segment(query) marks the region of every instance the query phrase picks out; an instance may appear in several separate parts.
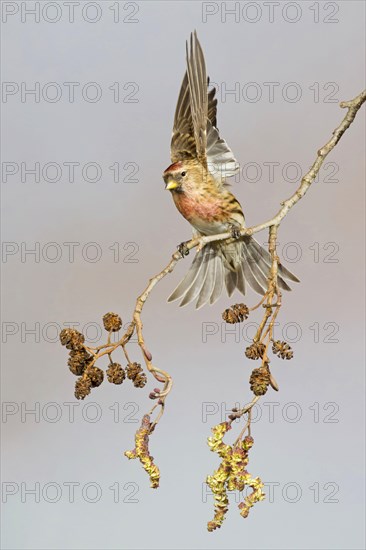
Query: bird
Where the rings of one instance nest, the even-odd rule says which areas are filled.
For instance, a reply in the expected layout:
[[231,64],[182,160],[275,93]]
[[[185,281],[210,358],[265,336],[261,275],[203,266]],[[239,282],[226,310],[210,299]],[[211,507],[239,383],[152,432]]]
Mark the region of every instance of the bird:
[[[230,231],[236,239],[233,243],[217,242],[208,243],[198,250],[188,272],[169,297],[167,301],[181,300],[180,307],[195,301],[196,310],[207,304],[214,304],[220,297],[225,286],[229,298],[236,289],[245,296],[248,285],[260,295],[264,295],[268,286],[268,277],[271,264],[271,255],[251,236],[240,237],[240,230],[245,227],[245,219],[241,205],[232,192],[226,180],[238,173],[240,167],[227,143],[220,135],[217,126],[217,101],[215,88],[209,89],[210,81],[206,74],[205,58],[195,30],[186,43],[186,60],[187,66],[181,87],[175,112],[171,144],[171,163],[163,174],[165,189],[170,191],[176,207],[180,213],[193,227],[193,236],[208,236]],[[292,290],[284,279],[299,282],[298,278],[279,263],[277,284],[283,290]]]

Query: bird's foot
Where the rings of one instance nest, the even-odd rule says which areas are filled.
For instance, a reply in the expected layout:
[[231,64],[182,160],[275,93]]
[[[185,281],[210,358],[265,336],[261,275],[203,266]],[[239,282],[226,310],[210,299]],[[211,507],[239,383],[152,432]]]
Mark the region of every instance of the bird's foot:
[[230,230],[232,238],[237,239],[241,236],[240,233],[240,227],[239,227],[235,225],[231,225],[229,230]]
[[183,242],[179,244],[177,248],[179,252],[183,258],[189,254],[189,250],[186,242]]

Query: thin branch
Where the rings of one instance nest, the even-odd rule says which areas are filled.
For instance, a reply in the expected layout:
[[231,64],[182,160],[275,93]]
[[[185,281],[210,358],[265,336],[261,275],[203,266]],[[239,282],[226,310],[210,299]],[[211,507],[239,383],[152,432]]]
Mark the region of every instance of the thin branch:
[[[308,172],[302,179],[298,188],[291,197],[281,203],[281,208],[275,216],[266,222],[247,228],[242,228],[239,236],[251,235],[270,227],[269,251],[272,257],[272,266],[269,281],[269,288],[266,294],[265,314],[256,336],[258,340],[268,320],[272,317],[271,324],[265,335],[269,332],[271,339],[274,320],[272,313],[274,307],[276,307],[275,317],[281,304],[281,296],[279,292],[277,282],[278,258],[276,252],[276,243],[277,229],[283,219],[289,211],[305,194],[315,179],[325,159],[335,146],[354,120],[359,109],[366,100],[366,89],[352,100],[340,103],[340,108],[347,108],[347,113],[338,127],[333,131],[332,138],[318,151],[316,159]],[[146,288],[137,299],[131,323],[121,339],[114,343],[109,342],[95,348],[84,346],[96,359],[100,357],[111,353],[121,345],[125,352],[125,346],[136,331],[139,345],[143,354],[147,369],[151,372],[157,381],[165,385],[159,395],[159,403],[163,408],[165,399],[172,387],[172,378],[168,373],[152,365],[152,357],[147,348],[143,335],[143,325],[141,319],[142,310],[147,300],[157,283],[174,270],[175,266],[183,257],[178,249],[173,254],[168,264],[158,273],[150,279]],[[195,237],[185,243],[185,250],[188,251],[196,247],[200,249],[208,243],[220,241],[235,242],[230,231],[216,235]],[[276,303],[272,302],[275,293],[277,297]]]
[[[302,179],[298,188],[290,198],[281,203],[281,208],[277,214],[269,220],[261,224],[247,228],[241,229],[240,236],[251,235],[272,226],[279,226],[282,219],[286,216],[288,212],[305,194],[315,179],[326,157],[332,150],[349,127],[354,120],[359,109],[366,100],[366,89],[356,97],[350,101],[340,103],[340,107],[348,109],[347,113],[339,126],[333,131],[332,138],[318,151],[317,156],[310,170]],[[183,257],[179,251],[176,251],[165,268],[149,280],[149,284],[137,300],[134,315],[134,319],[136,314],[140,315],[147,299],[155,285],[169,273],[173,271],[176,265]],[[229,243],[237,240],[232,237],[231,231],[219,234],[193,238],[185,243],[187,251],[197,247],[201,248],[208,243],[225,240]]]
[[[275,321],[281,307],[282,296],[278,284],[278,270],[280,263],[276,250],[278,229],[282,221],[289,211],[306,193],[315,179],[326,157],[333,149],[354,120],[359,109],[366,100],[366,89],[352,100],[339,104],[348,111],[339,126],[334,130],[331,139],[318,150],[315,161],[291,197],[281,203],[281,208],[274,217],[263,223],[247,228],[242,228],[237,238],[233,238],[232,231],[215,235],[196,237],[188,241],[175,252],[164,269],[150,279],[145,289],[137,299],[130,324],[121,338],[116,342],[111,342],[112,332],[118,331],[122,323],[118,315],[110,313],[105,316],[115,315],[119,321],[117,328],[109,328],[107,343],[96,347],[90,347],[84,344],[84,336],[73,329],[66,329],[61,332],[73,332],[73,336],[62,334],[61,343],[71,350],[69,362],[70,370],[78,376],[82,373],[76,384],[75,396],[82,399],[90,393],[90,388],[100,385],[103,380],[103,372],[94,365],[101,356],[108,355],[110,362],[108,380],[117,384],[121,384],[126,374],[118,363],[112,364],[112,354],[118,347],[122,347],[130,371],[128,375],[137,387],[142,387],[146,382],[146,377],[138,363],[132,363],[125,347],[135,333],[148,370],[163,387],[150,393],[150,398],[156,401],[149,414],[144,416],[140,429],[136,433],[135,449],[124,454],[130,458],[139,457],[150,477],[152,486],[157,488],[159,481],[159,470],[153,462],[148,450],[148,439],[164,412],[166,398],[171,390],[173,382],[169,373],[152,365],[152,355],[148,349],[143,334],[143,326],[141,318],[143,307],[157,283],[174,270],[177,263],[193,248],[202,249],[206,244],[221,241],[229,244],[235,242],[238,238],[252,235],[265,229],[269,229],[269,239],[268,248],[271,258],[271,267],[269,271],[267,291],[259,303],[251,308],[245,307],[248,313],[262,306],[264,310],[263,318],[254,337],[252,346],[246,349],[246,356],[251,359],[261,359],[262,367],[253,370],[250,380],[251,388],[254,395],[252,400],[240,410],[234,409],[228,421],[213,428],[214,437],[208,439],[211,450],[220,450],[223,462],[218,471],[207,481],[215,494],[217,511],[213,522],[209,522],[209,531],[221,525],[227,506],[222,474],[229,485],[240,489],[241,485],[247,485],[253,488],[253,492],[240,506],[243,517],[247,516],[250,508],[256,502],[265,498],[260,489],[264,486],[259,478],[253,479],[240,465],[242,460],[247,463],[247,452],[254,442],[250,436],[251,412],[253,407],[271,385],[274,390],[278,390],[278,386],[269,369],[268,346],[273,342],[272,352],[283,358],[290,359],[294,355],[287,343],[273,340],[273,332]],[[247,420],[233,447],[223,444],[222,439],[232,422],[247,414]],[[247,429],[249,435],[243,440],[244,447],[238,447]],[[151,422],[149,417],[157,409],[156,419]],[[75,346],[69,346],[69,337],[75,338]],[[86,359],[81,348],[87,351],[87,363],[83,363]],[[134,368],[135,378],[131,375]]]

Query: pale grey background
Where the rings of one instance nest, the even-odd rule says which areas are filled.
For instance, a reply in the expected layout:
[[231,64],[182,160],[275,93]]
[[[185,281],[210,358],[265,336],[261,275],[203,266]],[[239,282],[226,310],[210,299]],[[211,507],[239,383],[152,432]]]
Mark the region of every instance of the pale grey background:
[[[106,382],[75,409],[75,422],[69,422],[67,403],[74,403],[73,378],[66,366],[66,353],[56,341],[56,328],[70,322],[99,323],[104,312],[116,309],[127,322],[136,297],[151,276],[165,265],[176,245],[190,236],[190,229],[165,193],[161,173],[170,162],[169,144],[174,108],[185,65],[185,41],[195,27],[204,48],[210,78],[228,89],[256,81],[263,94],[258,103],[219,94],[219,127],[242,165],[256,162],[263,168],[262,178],[256,183],[243,180],[233,188],[245,210],[248,224],[257,223],[272,215],[297,184],[284,181],[280,171],[290,161],[306,170],[343,115],[336,102],[324,101],[336,84],[339,88],[332,97],[339,101],[353,98],[364,87],[364,2],[295,3],[302,15],[296,23],[287,22],[282,14],[283,4],[276,8],[274,21],[269,23],[268,10],[260,1],[253,4],[263,12],[256,24],[217,13],[203,22],[201,2],[138,2],[137,23],[113,22],[112,2],[98,2],[103,17],[95,24],[84,21],[76,8],[74,23],[68,23],[66,7],[59,1],[62,17],[56,24],[29,18],[23,23],[19,12],[2,24],[2,80],[10,83],[59,82],[64,93],[58,103],[21,101],[18,93],[2,104],[3,163],[95,162],[102,167],[102,177],[96,184],[83,180],[80,170],[72,184],[64,172],[59,182],[21,180],[19,173],[3,183],[3,241],[20,247],[57,243],[62,258],[51,263],[54,247],[36,260],[28,255],[23,262],[20,252],[3,258],[3,350],[2,373],[4,407],[15,414],[3,417],[2,481],[20,489],[3,504],[3,547],[9,549],[220,549],[364,549],[364,134],[363,112],[329,158],[332,164],[280,227],[280,250],[297,261],[288,264],[302,280],[285,298],[277,334],[294,341],[295,359],[291,362],[273,361],[273,370],[281,388],[279,394],[267,393],[257,414],[263,415],[254,426],[255,443],[248,471],[277,484],[273,500],[257,504],[246,521],[240,517],[234,500],[221,530],[207,534],[206,523],[213,515],[212,497],[202,498],[203,481],[220,463],[205,444],[211,426],[224,419],[217,411],[246,401],[250,394],[247,382],[252,366],[243,355],[247,342],[225,333],[220,312],[234,301],[223,298],[212,308],[180,310],[165,299],[191,262],[190,256],[155,290],[144,312],[145,334],[157,365],[173,374],[174,385],[165,416],[151,441],[151,450],[161,470],[161,488],[153,492],[139,464],[125,460],[121,452],[133,446],[134,423],[150,406],[147,394],[155,385],[150,378],[145,390],[136,390],[129,384],[114,388]],[[98,82],[104,94],[98,103],[87,103],[78,92],[74,103],[68,103],[62,82]],[[136,103],[114,103],[109,85],[136,81],[139,87]],[[114,183],[110,167],[114,162],[139,164],[138,182]],[[103,255],[95,264],[82,257],[81,248],[90,242],[97,242]],[[303,94],[296,103],[284,99],[281,92],[288,82],[296,82]],[[95,504],[83,499],[82,488],[92,481],[103,493]],[[102,415],[95,424],[86,420],[88,402],[96,402]],[[21,498],[21,482],[28,489],[40,483],[40,503],[28,494]],[[274,184],[269,181],[264,163],[280,162]],[[56,492],[41,494],[53,481],[62,489],[58,502],[50,503]],[[80,242],[71,263],[64,242]],[[40,407],[40,417],[20,417],[25,408]],[[69,503],[66,482],[76,482],[75,502]],[[269,101],[266,82],[278,82],[273,103]],[[116,263],[109,247],[118,241],[122,255]],[[119,482],[120,500],[115,504],[110,487]],[[121,20],[135,9],[121,3]],[[112,409],[119,402],[120,422],[114,422]],[[137,262],[125,262],[138,245]],[[314,83],[319,83],[320,99],[314,102]],[[204,339],[207,323],[217,333]],[[335,165],[337,182],[327,182]],[[269,403],[274,403],[274,420],[270,422]],[[251,292],[245,301],[253,306],[256,298]],[[90,339],[96,334],[95,325],[89,325]],[[314,10],[319,8],[319,23],[314,22]],[[338,19],[337,23],[325,23],[324,17]],[[318,483],[319,503],[313,496]],[[319,245],[319,262],[313,255]]]

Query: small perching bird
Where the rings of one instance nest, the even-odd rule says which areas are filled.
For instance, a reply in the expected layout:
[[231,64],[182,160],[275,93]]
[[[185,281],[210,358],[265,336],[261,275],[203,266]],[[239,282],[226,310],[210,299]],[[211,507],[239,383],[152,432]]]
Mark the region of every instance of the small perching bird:
[[[171,164],[163,173],[166,189],[171,191],[175,205],[184,218],[193,226],[195,235],[211,235],[232,231],[234,236],[239,229],[245,227],[245,219],[240,203],[229,190],[225,179],[239,172],[239,166],[225,140],[220,137],[216,121],[217,99],[215,99],[215,89],[208,91],[209,80],[207,76],[203,52],[195,31],[191,36],[189,49],[187,44],[187,69],[182,84],[175,113],[171,149]],[[245,236],[230,244],[220,242],[207,244],[198,251],[188,272],[167,301],[181,300],[180,307],[196,300],[196,308],[215,303],[220,296],[225,284],[229,297],[236,288],[244,295],[246,291],[246,282],[255,291],[263,295],[267,287],[267,280],[271,263],[269,253],[252,237]],[[288,279],[298,282],[298,278],[280,264],[278,282],[280,289],[291,290],[284,279]]]

